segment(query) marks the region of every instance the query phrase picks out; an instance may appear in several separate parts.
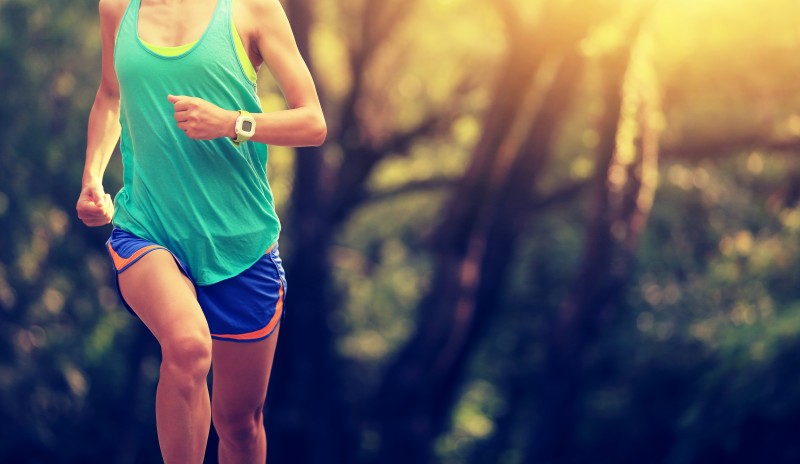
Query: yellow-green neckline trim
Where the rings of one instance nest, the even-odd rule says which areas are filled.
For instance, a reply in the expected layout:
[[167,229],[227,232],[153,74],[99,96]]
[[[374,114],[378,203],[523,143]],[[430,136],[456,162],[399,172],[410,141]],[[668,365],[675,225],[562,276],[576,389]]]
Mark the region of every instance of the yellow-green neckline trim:
[[171,57],[180,55],[186,52],[192,48],[199,40],[199,39],[187,44],[175,46],[165,46],[152,44],[141,39],[140,39],[143,44],[149,49],[156,53],[165,56]]
[[[231,22],[232,33],[234,40],[236,51],[239,59],[248,78],[255,83],[257,79],[257,73],[252,64],[239,35],[234,23]],[[187,44],[175,46],[165,46],[152,44],[143,40],[140,37],[141,42],[150,50],[160,55],[168,57],[178,56],[188,51],[198,43],[199,39]]]

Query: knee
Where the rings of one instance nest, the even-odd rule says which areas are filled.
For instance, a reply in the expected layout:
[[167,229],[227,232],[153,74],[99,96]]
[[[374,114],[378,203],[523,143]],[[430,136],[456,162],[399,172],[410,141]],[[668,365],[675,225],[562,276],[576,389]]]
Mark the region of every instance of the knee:
[[210,336],[200,334],[194,335],[184,335],[170,339],[166,342],[162,342],[162,364],[161,368],[162,376],[167,375],[174,381],[179,389],[191,391],[206,382],[211,363],[212,347]]
[[262,408],[258,409],[249,413],[241,414],[235,414],[227,413],[216,410],[212,412],[212,419],[221,441],[230,446],[240,449],[248,449],[256,445],[260,437],[265,434],[263,423],[263,417]]

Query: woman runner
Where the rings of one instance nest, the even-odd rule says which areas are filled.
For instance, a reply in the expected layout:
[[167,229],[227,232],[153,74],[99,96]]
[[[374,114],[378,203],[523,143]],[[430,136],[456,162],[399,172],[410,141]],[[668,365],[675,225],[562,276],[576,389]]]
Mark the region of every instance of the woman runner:
[[[162,360],[156,396],[157,431],[163,459],[167,463],[202,463],[212,417],[220,439],[218,460],[222,463],[265,463],[267,450],[263,411],[287,285],[278,252],[279,224],[266,174],[267,145],[306,146],[322,144],[326,136],[326,127],[312,77],[300,55],[285,14],[278,0],[99,0],[102,47],[102,78],[89,118],[85,168],[76,212],[86,226],[101,226],[113,221],[114,227],[107,245],[116,274],[118,290],[125,306],[146,324],[161,346]],[[283,91],[289,110],[263,113],[256,92],[256,71],[265,63]],[[103,174],[118,140],[123,162],[123,185],[113,202],[102,186]],[[212,399],[205,379],[213,368]]]

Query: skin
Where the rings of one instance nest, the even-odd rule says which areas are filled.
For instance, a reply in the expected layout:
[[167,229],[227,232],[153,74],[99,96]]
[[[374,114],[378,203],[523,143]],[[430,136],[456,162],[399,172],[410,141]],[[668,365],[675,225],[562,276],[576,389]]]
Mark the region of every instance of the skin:
[[[162,363],[156,397],[157,430],[165,463],[200,463],[204,455],[211,417],[220,436],[219,459],[221,463],[265,463],[267,446],[262,413],[279,330],[266,339],[252,344],[212,340],[192,283],[181,273],[170,254],[162,249],[146,255],[119,276],[120,289],[126,300],[159,342],[162,350]],[[251,140],[266,144],[288,146],[318,146],[324,141],[327,131],[313,80],[299,53],[285,13],[278,0],[234,0],[233,20],[256,71],[265,63],[277,81],[287,102],[288,110],[253,115],[256,121],[256,132]],[[102,43],[102,65],[101,82],[89,117],[86,157],[81,191],[76,206],[78,216],[86,225],[94,227],[109,224],[115,212],[111,198],[103,189],[102,178],[120,135],[119,115],[120,101],[119,85],[113,65],[114,44],[119,24],[130,0],[99,0]],[[139,36],[147,42],[167,46],[189,43],[201,37],[208,24],[218,0],[142,0],[139,16]],[[201,140],[235,136],[234,127],[238,112],[220,107],[191,95],[164,95],[175,107],[175,124],[191,138]],[[213,365],[213,399],[210,403],[206,377]]]

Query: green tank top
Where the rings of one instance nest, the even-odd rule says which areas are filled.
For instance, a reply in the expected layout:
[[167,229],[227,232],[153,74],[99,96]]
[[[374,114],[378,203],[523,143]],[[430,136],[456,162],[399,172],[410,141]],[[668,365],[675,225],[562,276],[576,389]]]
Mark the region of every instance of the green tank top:
[[115,197],[114,226],[168,248],[187,264],[191,276],[198,285],[208,285],[237,275],[255,263],[278,238],[280,226],[267,176],[267,146],[249,141],[236,147],[229,138],[201,141],[189,139],[175,122],[173,105],[167,100],[167,94],[200,97],[230,111],[242,109],[255,113],[262,111],[254,83],[249,78],[238,56],[231,32],[231,0],[219,0],[210,22],[201,38],[183,53],[173,56],[162,55],[146,47],[137,34],[140,0],[131,0],[121,22],[116,41],[114,61],[120,89],[121,150],[123,166],[123,187]]

